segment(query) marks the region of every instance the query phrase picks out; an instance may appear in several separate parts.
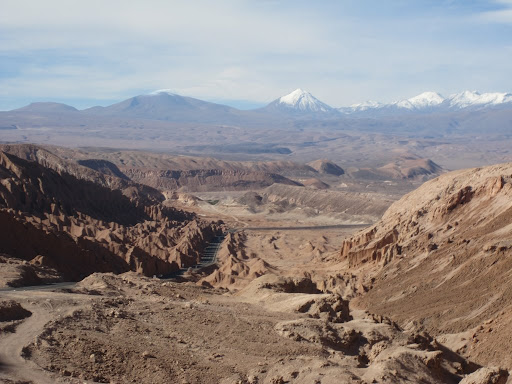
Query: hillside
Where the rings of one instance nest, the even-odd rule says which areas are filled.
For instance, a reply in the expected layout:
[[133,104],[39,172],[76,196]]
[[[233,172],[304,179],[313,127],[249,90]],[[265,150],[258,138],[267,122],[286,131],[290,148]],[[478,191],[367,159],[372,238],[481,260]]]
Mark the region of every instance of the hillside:
[[512,225],[512,163],[473,169],[448,173],[426,183],[391,206],[377,224],[343,242],[340,258],[348,261],[350,270],[363,276],[363,284],[369,292],[357,299],[357,305],[390,317],[399,322],[403,327],[423,329],[438,337],[438,341],[478,363],[512,367],[512,327],[512,303],[510,271],[512,267],[512,244],[510,240]]
[[444,172],[443,168],[431,160],[423,158],[410,154],[400,154],[392,161],[380,167],[374,168],[361,168],[350,172],[351,177],[375,180],[406,179],[427,180]]
[[54,153],[59,153],[58,148],[54,147],[50,150],[40,146],[30,144],[12,145],[5,144],[0,146],[0,151],[11,154],[17,157],[31,162],[35,162],[60,174],[67,174],[81,180],[86,180],[107,188],[120,190],[125,195],[129,197],[136,197],[140,199],[145,199],[156,202],[165,200],[162,194],[155,189],[142,184],[135,183],[129,180],[119,171],[115,165],[108,162],[103,163],[99,168],[99,161],[84,160],[76,162]]
[[[3,229],[0,233],[0,252],[7,256],[19,258],[37,264],[52,266],[67,280],[78,280],[94,272],[125,272],[130,270],[149,276],[169,273],[181,267],[196,264],[202,250],[208,240],[221,230],[217,224],[199,220],[194,215],[164,206],[157,201],[135,196],[128,196],[118,189],[112,189],[85,179],[78,179],[65,172],[59,173],[34,162],[30,162],[0,151],[0,221]],[[1,276],[2,285],[10,284]]]
[[65,104],[52,102],[34,102],[24,107],[14,110],[18,112],[39,113],[44,113],[57,114],[73,112],[77,112],[78,110],[71,106]]
[[276,183],[292,185],[300,185],[300,184],[277,174],[254,171],[241,171],[239,170],[229,171],[218,169],[202,169],[186,171],[130,169],[124,169],[125,174],[132,180],[138,182],[160,189],[165,189],[189,191],[242,190],[253,188],[258,189],[266,187]]
[[64,171],[78,178],[89,180],[107,187],[123,190],[127,194],[135,194],[141,198],[150,197],[162,202],[163,196],[156,190],[177,189],[188,191],[238,190],[266,188],[276,182],[290,185],[301,185],[277,173],[286,173],[292,175],[316,175],[316,171],[308,166],[288,161],[264,162],[230,162],[209,158],[203,158],[154,154],[134,151],[113,152],[89,152],[58,147],[44,148],[40,146],[24,144],[22,145],[0,145],[0,150],[7,152],[28,160],[35,161],[56,171]]
[[320,159],[309,163],[307,164],[318,172],[322,174],[327,174],[331,175],[340,176],[344,174],[345,173],[343,169],[336,164],[326,159]]

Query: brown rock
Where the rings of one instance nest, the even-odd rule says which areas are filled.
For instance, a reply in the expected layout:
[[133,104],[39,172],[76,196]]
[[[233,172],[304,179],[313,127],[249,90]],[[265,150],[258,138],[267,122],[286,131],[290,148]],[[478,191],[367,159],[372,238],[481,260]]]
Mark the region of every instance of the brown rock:
[[0,321],[8,321],[19,320],[23,319],[32,315],[32,313],[21,306],[21,304],[13,300],[8,300],[6,301],[0,301]]

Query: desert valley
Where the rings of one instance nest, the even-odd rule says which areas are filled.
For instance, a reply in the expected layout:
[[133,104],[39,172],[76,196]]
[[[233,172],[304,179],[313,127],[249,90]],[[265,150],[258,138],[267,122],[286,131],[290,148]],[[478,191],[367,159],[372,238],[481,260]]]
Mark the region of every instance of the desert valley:
[[393,104],[365,105],[334,109],[300,88],[262,108],[246,111],[162,91],[132,98],[110,106],[78,110],[65,104],[39,103],[0,113],[0,382],[6,383],[266,383],[449,383],[506,384],[512,365],[511,227],[512,223],[512,94],[463,93],[446,98],[431,92]]

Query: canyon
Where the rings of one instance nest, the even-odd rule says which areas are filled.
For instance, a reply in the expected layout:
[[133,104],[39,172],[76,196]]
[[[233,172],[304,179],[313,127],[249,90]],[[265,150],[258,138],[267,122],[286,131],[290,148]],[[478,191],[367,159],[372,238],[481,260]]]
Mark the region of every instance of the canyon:
[[[278,160],[241,161],[128,150],[82,149],[26,144],[0,145],[0,218],[3,230],[0,236],[0,287],[2,320],[0,324],[0,379],[7,383],[179,382],[184,383],[373,383],[506,383],[512,363],[509,359],[508,240],[512,166],[508,164],[448,172],[429,160],[402,153],[391,165],[356,169],[323,158],[306,163]],[[202,254],[215,237],[224,234],[213,263],[201,265]]]

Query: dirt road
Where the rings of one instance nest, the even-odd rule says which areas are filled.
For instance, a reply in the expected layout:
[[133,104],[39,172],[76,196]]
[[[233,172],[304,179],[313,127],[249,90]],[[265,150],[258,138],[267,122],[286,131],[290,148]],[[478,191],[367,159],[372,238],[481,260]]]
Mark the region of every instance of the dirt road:
[[0,379],[9,377],[24,382],[31,382],[41,384],[70,383],[71,381],[56,377],[45,371],[33,362],[22,357],[23,348],[35,340],[42,331],[45,325],[52,320],[65,315],[69,312],[83,306],[89,299],[86,295],[65,294],[46,290],[38,291],[31,290],[27,291],[15,290],[17,291],[4,291],[0,293],[0,299],[12,299],[20,303],[33,314],[19,325],[14,333],[6,333],[0,336]]

